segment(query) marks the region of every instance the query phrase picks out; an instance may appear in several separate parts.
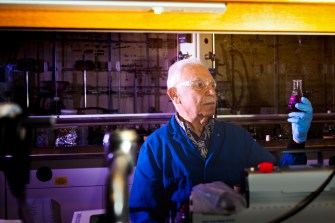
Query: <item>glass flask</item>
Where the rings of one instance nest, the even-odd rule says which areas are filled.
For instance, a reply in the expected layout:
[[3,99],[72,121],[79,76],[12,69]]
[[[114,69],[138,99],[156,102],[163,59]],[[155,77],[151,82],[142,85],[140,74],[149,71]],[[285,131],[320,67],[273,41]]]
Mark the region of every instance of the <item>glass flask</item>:
[[289,112],[300,111],[295,106],[296,103],[300,103],[301,101],[301,97],[303,96],[302,89],[302,80],[293,80],[293,86],[291,95],[289,101],[288,106],[288,110]]

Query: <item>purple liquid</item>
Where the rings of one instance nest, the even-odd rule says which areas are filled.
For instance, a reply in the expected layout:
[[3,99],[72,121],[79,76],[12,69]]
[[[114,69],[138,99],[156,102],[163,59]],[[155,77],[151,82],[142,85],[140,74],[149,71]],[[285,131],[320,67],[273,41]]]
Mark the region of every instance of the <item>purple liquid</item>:
[[302,110],[297,109],[295,106],[296,103],[300,103],[301,101],[301,96],[299,95],[291,95],[288,105],[288,108],[289,112],[299,112]]

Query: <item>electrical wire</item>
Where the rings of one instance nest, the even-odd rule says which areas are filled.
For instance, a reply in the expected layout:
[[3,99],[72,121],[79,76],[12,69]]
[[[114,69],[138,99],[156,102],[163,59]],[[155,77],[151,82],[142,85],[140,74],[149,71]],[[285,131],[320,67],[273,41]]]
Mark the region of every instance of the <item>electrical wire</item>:
[[287,212],[275,219],[269,222],[270,223],[278,223],[283,221],[293,216],[302,210],[310,204],[315,198],[321,194],[325,188],[331,181],[335,174],[335,167],[333,170],[326,180],[320,185],[318,189],[311,193],[297,204],[296,206]]

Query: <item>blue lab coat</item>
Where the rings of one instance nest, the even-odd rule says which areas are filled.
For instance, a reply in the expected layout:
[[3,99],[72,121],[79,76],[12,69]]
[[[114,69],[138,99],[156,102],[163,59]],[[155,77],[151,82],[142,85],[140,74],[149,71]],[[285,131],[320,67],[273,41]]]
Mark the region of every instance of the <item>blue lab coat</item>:
[[166,217],[174,210],[179,210],[184,201],[188,201],[193,186],[202,183],[207,183],[217,181],[222,181],[232,187],[237,184],[240,184],[244,176],[243,172],[245,168],[256,166],[261,162],[267,161],[275,163],[275,157],[254,140],[250,134],[243,128],[234,124],[215,120],[214,126],[208,150],[208,155],[206,161],[202,158],[199,151],[187,136],[185,132],[177,122],[174,115],[168,123],[168,124],[153,132],[146,140],[141,148],[134,176],[129,200],[130,218],[133,223],[138,222],[163,222]]

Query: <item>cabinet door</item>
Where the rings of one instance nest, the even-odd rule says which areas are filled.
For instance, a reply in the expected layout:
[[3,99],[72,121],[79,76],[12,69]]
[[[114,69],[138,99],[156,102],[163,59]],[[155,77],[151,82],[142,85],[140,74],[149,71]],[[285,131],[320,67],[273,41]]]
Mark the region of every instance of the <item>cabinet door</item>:
[[[27,195],[28,199],[51,198],[57,202],[60,206],[60,210],[61,218],[63,223],[71,222],[73,215],[75,211],[86,210],[103,209],[103,188],[100,186],[91,187],[78,187],[56,188],[27,189]],[[16,200],[13,196],[9,195],[7,204],[8,208],[8,219],[18,219],[17,206]],[[32,207],[33,212],[43,212],[47,213],[47,210],[40,209]],[[40,215],[42,213],[31,213],[32,216],[36,215]]]
[[[46,182],[39,181],[36,176],[36,170],[32,170],[30,175],[32,181],[28,184],[26,189],[27,199],[35,199],[50,198],[56,201],[60,206],[60,210],[61,218],[63,223],[71,222],[73,215],[75,211],[101,209],[103,208],[104,192],[104,185],[106,181],[107,172],[108,172],[106,168],[80,168],[76,169],[58,169],[52,170],[52,179]],[[8,219],[17,219],[18,217],[16,199],[11,195],[10,188],[7,191],[8,198],[7,203]],[[33,211],[44,211],[37,209]]]

